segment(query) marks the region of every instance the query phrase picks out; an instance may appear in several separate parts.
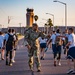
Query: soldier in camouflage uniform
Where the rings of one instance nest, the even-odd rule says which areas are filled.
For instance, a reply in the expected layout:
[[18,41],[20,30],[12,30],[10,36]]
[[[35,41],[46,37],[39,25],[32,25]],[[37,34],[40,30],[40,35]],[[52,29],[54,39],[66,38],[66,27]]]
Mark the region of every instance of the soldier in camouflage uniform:
[[[32,59],[35,59],[36,66],[37,68],[37,72],[38,72],[42,71],[40,69],[41,64],[40,64],[39,51],[39,43],[38,38],[41,37],[39,36],[44,37],[44,34],[38,30],[38,26],[35,22],[32,27],[33,28],[30,28],[26,31],[24,41],[25,46],[27,46],[28,50],[29,62],[28,63],[31,70],[33,70],[33,68],[34,60]],[[34,57],[35,58],[33,58],[33,57]]]

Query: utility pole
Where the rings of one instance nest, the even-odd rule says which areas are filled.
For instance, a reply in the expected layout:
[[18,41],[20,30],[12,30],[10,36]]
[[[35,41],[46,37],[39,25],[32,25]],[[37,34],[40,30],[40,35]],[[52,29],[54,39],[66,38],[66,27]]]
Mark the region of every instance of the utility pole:
[[21,24],[23,23],[19,23],[20,27],[20,35],[21,33]]
[[9,29],[10,17],[8,15],[8,29]]

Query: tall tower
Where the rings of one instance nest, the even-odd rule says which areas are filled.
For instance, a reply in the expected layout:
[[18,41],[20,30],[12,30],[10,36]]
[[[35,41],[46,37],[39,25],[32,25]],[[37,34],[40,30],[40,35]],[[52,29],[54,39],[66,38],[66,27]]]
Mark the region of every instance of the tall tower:
[[27,11],[26,16],[26,26],[28,27],[32,27],[32,26],[34,19],[34,15],[33,11],[35,10],[27,8],[26,11]]

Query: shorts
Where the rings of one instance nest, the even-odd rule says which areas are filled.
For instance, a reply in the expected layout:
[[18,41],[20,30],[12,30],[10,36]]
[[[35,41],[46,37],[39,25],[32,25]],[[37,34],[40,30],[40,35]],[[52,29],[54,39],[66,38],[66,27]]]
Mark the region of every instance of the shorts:
[[55,48],[54,55],[54,59],[57,59],[55,58],[60,59],[61,59],[61,45],[60,45],[56,47]]
[[56,53],[56,44],[52,44],[52,47],[53,53]]
[[68,51],[67,55],[67,59],[75,59],[75,47],[71,47]]
[[42,48],[46,48],[46,43],[41,43],[40,46]]

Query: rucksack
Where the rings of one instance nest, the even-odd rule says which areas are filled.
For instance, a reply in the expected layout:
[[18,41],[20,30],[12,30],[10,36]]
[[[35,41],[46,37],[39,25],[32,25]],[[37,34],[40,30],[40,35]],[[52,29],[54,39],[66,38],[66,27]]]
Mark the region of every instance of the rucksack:
[[61,37],[57,36],[56,37],[55,42],[56,46],[62,45],[63,43]]
[[68,42],[68,38],[66,36],[65,41],[65,46]]
[[12,35],[8,33],[9,36],[6,44],[10,46],[10,45],[13,46],[14,40],[13,35]]
[[15,33],[13,36],[14,37],[15,35],[13,46],[14,44],[14,48],[17,46],[18,42],[18,37]]
[[13,36],[17,37],[13,40],[18,41],[18,36],[15,34]]

